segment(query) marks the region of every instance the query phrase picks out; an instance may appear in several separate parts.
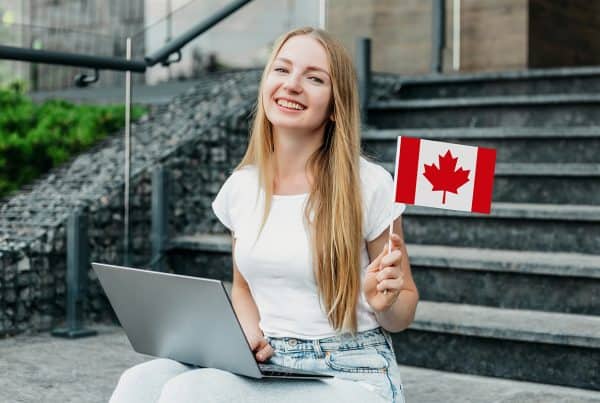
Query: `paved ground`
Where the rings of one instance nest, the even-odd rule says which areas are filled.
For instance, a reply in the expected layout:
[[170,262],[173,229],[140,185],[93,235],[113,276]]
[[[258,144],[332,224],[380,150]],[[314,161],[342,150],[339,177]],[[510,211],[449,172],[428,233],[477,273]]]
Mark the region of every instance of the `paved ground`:
[[[98,336],[83,339],[69,340],[53,337],[46,333],[33,336],[22,336],[0,340],[0,403],[32,403],[107,402],[110,395],[122,371],[131,366],[152,358],[134,352],[120,327],[100,325],[92,326],[98,332]],[[408,402],[425,403],[442,402],[446,403],[491,402],[503,403],[540,402],[583,403],[600,403],[600,392],[467,375],[453,374],[413,367],[400,366]]]

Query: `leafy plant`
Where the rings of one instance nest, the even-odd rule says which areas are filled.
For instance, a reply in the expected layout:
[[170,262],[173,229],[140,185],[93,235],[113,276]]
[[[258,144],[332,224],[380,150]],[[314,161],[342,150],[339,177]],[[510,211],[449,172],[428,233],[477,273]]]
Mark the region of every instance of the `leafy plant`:
[[[0,89],[0,198],[31,182],[43,174],[89,148],[112,133],[124,126],[125,111],[123,106],[113,105],[76,105],[63,100],[53,100],[38,104],[34,103],[24,93],[24,85],[17,83]],[[139,119],[147,110],[142,106],[133,106],[132,111],[132,120]]]

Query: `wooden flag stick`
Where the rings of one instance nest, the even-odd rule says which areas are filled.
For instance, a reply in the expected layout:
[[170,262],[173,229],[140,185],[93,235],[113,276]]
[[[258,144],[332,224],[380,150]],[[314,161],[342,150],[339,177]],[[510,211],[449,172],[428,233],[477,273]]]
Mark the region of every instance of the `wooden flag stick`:
[[[393,232],[393,220],[392,218],[391,223],[389,228],[389,232],[388,249],[388,256],[391,252],[392,244],[392,240],[391,240]],[[385,289],[383,293],[384,293],[385,296],[387,293],[387,289]]]
[[[395,168],[393,178],[394,176],[394,193],[393,206],[395,206],[396,200],[397,181],[398,179],[397,177],[399,160],[401,141],[401,135],[397,139],[397,149],[395,161]],[[388,256],[391,252],[392,244],[392,240],[391,240],[393,232],[394,214],[394,208],[392,208],[391,215],[389,231],[388,248]],[[384,290],[384,295],[387,294],[387,289]]]

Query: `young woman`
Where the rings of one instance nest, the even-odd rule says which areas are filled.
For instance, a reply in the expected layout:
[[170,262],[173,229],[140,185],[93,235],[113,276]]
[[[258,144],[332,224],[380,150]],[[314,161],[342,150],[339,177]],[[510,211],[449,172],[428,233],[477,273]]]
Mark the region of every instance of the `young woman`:
[[[221,188],[212,205],[215,214],[233,234],[233,306],[258,361],[327,373],[336,377],[324,380],[255,380],[215,369],[191,367],[168,359],[155,359],[124,371],[110,402],[198,402],[202,401],[287,402],[317,401],[322,402],[404,402],[404,392],[389,332],[398,332],[408,327],[413,320],[419,296],[412,276],[407,252],[403,240],[401,216],[405,206],[393,202],[393,181],[390,173],[360,155],[360,126],[356,77],[352,62],[344,48],[325,31],[304,27],[283,35],[276,45],[263,73],[249,145],[243,160]],[[389,226],[393,219],[393,233],[389,237]]]

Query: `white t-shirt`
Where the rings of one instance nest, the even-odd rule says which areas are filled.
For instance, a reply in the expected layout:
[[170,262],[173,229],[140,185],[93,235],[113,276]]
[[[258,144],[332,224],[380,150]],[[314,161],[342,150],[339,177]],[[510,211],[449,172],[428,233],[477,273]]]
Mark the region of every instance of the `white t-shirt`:
[[[304,209],[309,193],[294,195],[273,195],[270,212],[260,237],[256,239],[264,211],[264,191],[260,189],[258,171],[255,166],[247,166],[232,173],[225,182],[212,203],[213,211],[222,223],[233,232],[236,240],[234,253],[235,261],[240,272],[248,284],[260,315],[259,326],[265,335],[271,337],[293,337],[305,339],[317,339],[336,335],[336,331],[329,324],[326,313],[321,307],[313,271],[313,265],[309,236],[303,224]],[[405,208],[404,204],[394,202],[393,178],[384,168],[361,157],[360,162],[360,171],[363,199],[363,238],[367,241],[372,241],[389,228],[391,221],[401,215]],[[358,331],[373,329],[379,326],[375,316],[361,292],[357,309]],[[363,243],[361,254],[361,284],[369,262],[367,244]]]

